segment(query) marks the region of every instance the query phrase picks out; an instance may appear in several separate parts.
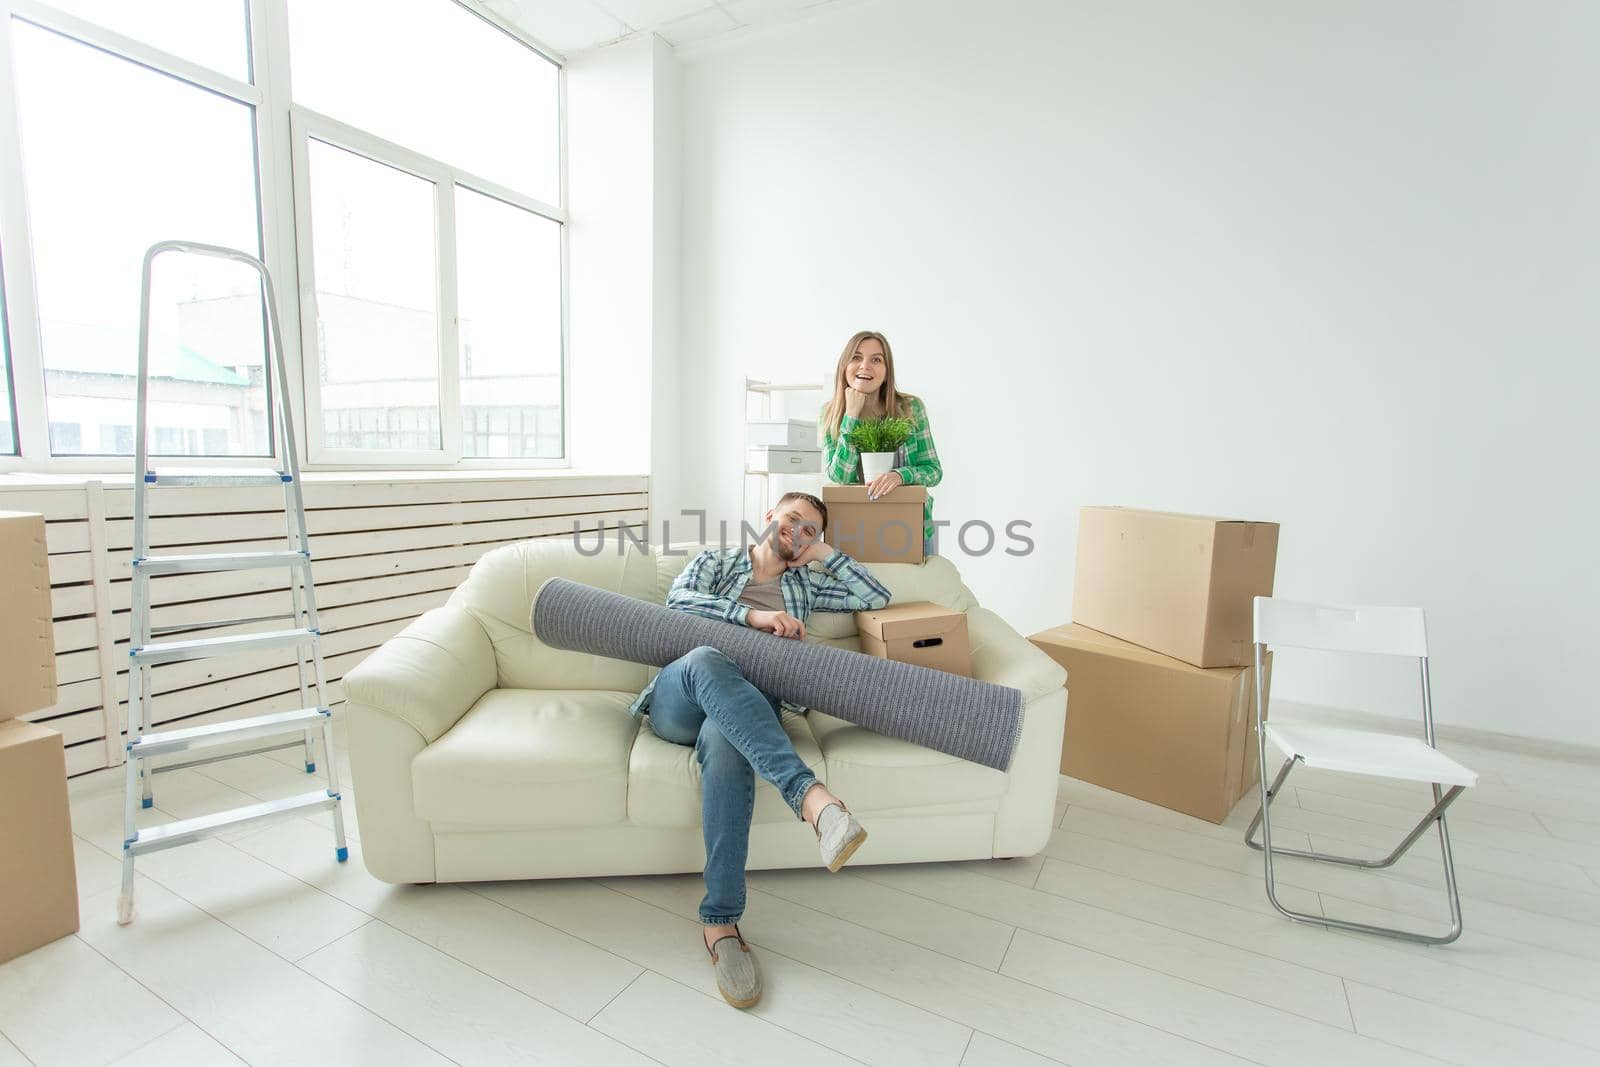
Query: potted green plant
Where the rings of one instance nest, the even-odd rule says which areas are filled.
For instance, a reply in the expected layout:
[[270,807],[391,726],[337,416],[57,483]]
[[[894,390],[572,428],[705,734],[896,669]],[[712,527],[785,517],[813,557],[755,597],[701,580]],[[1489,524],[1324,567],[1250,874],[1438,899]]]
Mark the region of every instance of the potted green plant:
[[860,454],[863,484],[869,484],[877,477],[895,469],[898,450],[911,434],[914,425],[910,419],[900,416],[865,420],[845,434],[846,439]]

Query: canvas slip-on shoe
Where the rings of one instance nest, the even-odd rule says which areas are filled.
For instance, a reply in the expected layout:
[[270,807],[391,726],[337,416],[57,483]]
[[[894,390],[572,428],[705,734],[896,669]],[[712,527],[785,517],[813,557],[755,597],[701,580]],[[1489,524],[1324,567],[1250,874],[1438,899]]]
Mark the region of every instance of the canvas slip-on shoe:
[[819,813],[814,830],[819,840],[822,861],[830,872],[838,872],[866,840],[868,834],[851,813],[839,803],[832,803]]
[[730,1005],[743,1010],[753,1006],[761,999],[762,987],[760,973],[753,954],[735,925],[735,934],[721,937],[707,947],[719,992]]

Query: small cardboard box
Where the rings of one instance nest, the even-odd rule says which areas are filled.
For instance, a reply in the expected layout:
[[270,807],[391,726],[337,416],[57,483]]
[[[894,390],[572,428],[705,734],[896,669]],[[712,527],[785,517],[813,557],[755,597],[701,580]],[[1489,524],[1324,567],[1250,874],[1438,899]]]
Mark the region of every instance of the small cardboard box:
[[862,563],[902,563],[921,564],[924,560],[924,511],[928,492],[922,486],[900,486],[874,500],[869,499],[865,485],[823,486],[822,499],[828,510],[827,543]]
[[1110,507],[1081,508],[1072,609],[1072,621],[1201,667],[1246,666],[1252,662],[1253,597],[1272,596],[1279,531],[1277,524]]
[[[1259,783],[1253,666],[1204,669],[1078,625],[1066,625],[1032,635],[1029,640],[1068,669],[1068,705],[1061,766],[1063,774],[1216,823],[1222,822],[1241,798]],[[1270,687],[1271,655],[1266,662],[1267,683]]]
[[54,638],[44,518],[40,514],[0,511],[0,680],[0,722],[54,705],[57,701]]
[[17,720],[0,722],[0,963],[77,931],[79,925],[78,902],[63,745],[60,734],[37,724]]
[[857,612],[856,617],[861,651],[878,657],[909,663],[971,677],[971,651],[965,614],[928,601],[898,603],[879,610]]

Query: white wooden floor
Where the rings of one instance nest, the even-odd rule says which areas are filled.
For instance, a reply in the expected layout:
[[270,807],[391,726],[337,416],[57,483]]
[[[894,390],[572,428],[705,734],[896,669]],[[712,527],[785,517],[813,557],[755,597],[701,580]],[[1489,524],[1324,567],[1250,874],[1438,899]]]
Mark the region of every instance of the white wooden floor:
[[[355,839],[349,864],[335,865],[326,828],[297,819],[141,859],[138,921],[127,929],[114,924],[121,797],[115,777],[74,786],[82,932],[0,967],[0,1064],[158,1064],[663,1063],[1168,1064],[1600,1064],[1600,820],[1589,802],[1600,793],[1600,767],[1446,745],[1485,778],[1451,814],[1467,932],[1455,946],[1432,950],[1298,926],[1271,913],[1261,888],[1258,857],[1237,836],[1254,807],[1248,799],[1223,829],[1063,778],[1057,830],[1045,854],[1028,860],[753,874],[745,928],[763,964],[769,990],[760,1008],[741,1014],[717,998],[695,921],[698,876],[396,888],[366,874]],[[1427,807],[1424,791],[1300,771],[1279,810],[1282,838],[1319,849],[1382,846]],[[1425,922],[1443,913],[1434,847],[1420,848],[1391,875],[1286,862],[1279,871],[1284,896],[1295,905],[1368,920]],[[292,752],[170,774],[157,780],[157,818],[178,817],[305,789]]]

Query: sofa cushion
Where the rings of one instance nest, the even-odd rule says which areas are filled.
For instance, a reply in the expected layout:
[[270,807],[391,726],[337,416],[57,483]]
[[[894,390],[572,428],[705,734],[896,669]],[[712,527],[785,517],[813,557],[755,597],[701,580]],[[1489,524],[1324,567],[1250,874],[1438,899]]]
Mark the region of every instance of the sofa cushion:
[[827,767],[829,788],[854,810],[863,811],[898,809],[1000,797],[1008,787],[1007,773],[907,742],[876,733],[816,710],[806,716]]
[[452,728],[413,759],[412,774],[416,813],[425,819],[458,826],[562,826],[615,824],[626,818],[628,763],[637,725],[627,711],[633,692],[495,689],[485,694]]
[[534,594],[544,581],[555,576],[646,600],[655,599],[657,573],[654,559],[611,532],[602,543],[592,534],[582,535],[576,545],[571,535],[532,540],[491,550],[478,560],[463,583],[452,594],[449,603],[463,608],[479,621],[494,648],[499,687],[514,689],[600,689],[640,691],[650,675],[649,667],[590,654],[549,648],[532,635],[529,614]]
[[[629,773],[628,813],[630,821],[643,825],[682,827],[699,825],[701,808],[700,784],[701,772],[693,746],[676,744],[659,738],[649,726],[649,715],[641,716],[638,732],[632,750]],[[782,722],[799,756],[819,778],[826,779],[824,760],[805,716],[783,713]],[[753,823],[769,823],[795,820],[795,815],[771,784],[757,778],[753,816]]]

